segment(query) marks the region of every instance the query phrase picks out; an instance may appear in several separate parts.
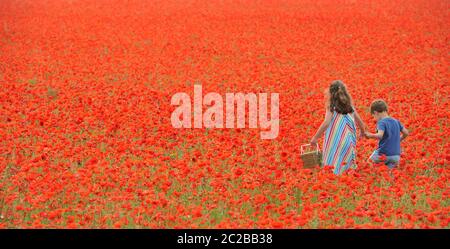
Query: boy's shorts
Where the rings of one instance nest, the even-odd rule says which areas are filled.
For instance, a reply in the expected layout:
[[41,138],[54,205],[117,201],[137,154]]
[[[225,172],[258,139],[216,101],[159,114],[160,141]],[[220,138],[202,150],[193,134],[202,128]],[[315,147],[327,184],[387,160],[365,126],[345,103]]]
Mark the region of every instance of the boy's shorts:
[[[386,156],[386,160],[384,162],[385,164],[386,165],[391,169],[395,168],[399,163],[400,159],[400,156],[398,155],[395,155],[391,156]],[[370,161],[371,160],[375,163],[380,163],[384,161],[379,158],[382,156],[381,155],[380,156],[379,151],[378,149],[374,151],[370,157]]]

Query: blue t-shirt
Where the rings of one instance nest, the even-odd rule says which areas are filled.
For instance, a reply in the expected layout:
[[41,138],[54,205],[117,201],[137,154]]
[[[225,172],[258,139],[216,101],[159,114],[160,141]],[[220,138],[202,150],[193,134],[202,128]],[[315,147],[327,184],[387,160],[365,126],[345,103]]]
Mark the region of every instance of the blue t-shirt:
[[383,136],[379,143],[378,153],[388,156],[401,155],[400,144],[400,140],[401,138],[400,133],[403,128],[402,124],[397,120],[388,116],[387,118],[380,119],[377,123],[377,130],[383,130],[384,132]]

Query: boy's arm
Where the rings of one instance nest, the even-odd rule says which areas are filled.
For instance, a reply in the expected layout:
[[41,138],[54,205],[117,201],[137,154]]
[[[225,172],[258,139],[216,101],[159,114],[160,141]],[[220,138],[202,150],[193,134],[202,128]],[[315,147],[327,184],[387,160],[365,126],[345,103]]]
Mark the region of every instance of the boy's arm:
[[377,133],[375,133],[365,132],[366,137],[369,138],[382,139],[383,135],[384,135],[384,131],[382,130],[378,130]]
[[384,134],[386,127],[385,123],[381,121],[382,122],[378,121],[377,124],[377,133],[371,133],[367,131],[365,134],[367,138],[374,138],[380,140],[381,140]]
[[404,127],[403,127],[401,131],[402,135],[400,141],[404,140],[409,134],[409,130]]

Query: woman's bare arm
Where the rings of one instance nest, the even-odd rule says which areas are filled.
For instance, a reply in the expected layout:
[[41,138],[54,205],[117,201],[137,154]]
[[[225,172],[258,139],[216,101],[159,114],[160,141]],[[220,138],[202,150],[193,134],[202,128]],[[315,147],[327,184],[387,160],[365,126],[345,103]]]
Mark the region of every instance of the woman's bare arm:
[[354,107],[354,112],[355,120],[357,124],[357,125],[360,129],[362,134],[364,134],[365,130],[366,130],[365,125],[355,108]]
[[332,117],[332,114],[329,109],[326,109],[325,119],[324,120],[319,128],[316,133],[311,140],[311,145],[316,145],[317,143],[317,141],[322,135],[328,127],[330,125]]

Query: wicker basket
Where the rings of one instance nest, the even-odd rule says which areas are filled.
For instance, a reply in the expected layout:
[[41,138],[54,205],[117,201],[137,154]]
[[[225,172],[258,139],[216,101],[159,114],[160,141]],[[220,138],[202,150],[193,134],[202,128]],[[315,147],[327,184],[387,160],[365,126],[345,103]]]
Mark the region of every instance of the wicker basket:
[[321,165],[322,159],[322,154],[317,143],[316,148],[317,149],[313,151],[309,150],[305,150],[305,148],[311,147],[311,144],[303,144],[305,145],[301,145],[301,158],[303,162],[303,167],[306,168],[313,168]]

